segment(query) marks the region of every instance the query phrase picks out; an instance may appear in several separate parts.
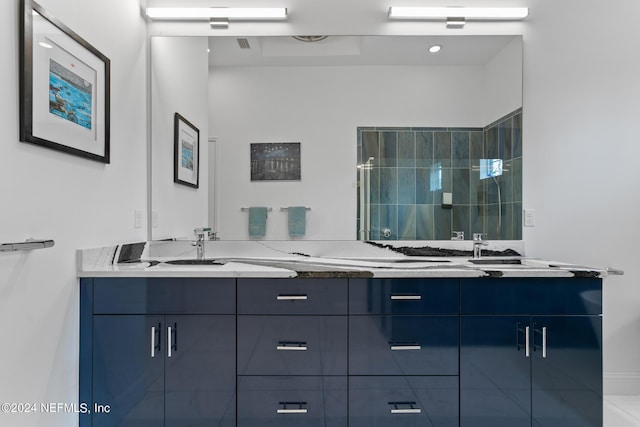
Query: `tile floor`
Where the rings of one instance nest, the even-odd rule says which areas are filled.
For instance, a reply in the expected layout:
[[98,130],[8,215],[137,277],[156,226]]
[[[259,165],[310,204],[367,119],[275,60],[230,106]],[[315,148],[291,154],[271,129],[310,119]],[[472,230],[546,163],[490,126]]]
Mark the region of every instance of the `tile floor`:
[[640,396],[628,395],[604,395],[604,423],[603,427],[640,427]]

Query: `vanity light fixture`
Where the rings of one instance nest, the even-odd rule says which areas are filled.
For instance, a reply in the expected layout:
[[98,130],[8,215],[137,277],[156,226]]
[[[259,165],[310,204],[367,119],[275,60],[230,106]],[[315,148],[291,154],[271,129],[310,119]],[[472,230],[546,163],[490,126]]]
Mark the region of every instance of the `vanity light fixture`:
[[146,13],[149,18],[153,20],[171,20],[175,21],[186,20],[236,20],[243,21],[266,20],[285,20],[287,17],[287,8],[275,7],[259,8],[221,7],[199,8],[185,8],[169,7],[167,8],[147,8]]
[[475,20],[498,21],[509,20],[524,20],[528,15],[528,8],[520,7],[390,7],[388,15],[389,19],[409,20],[446,20],[448,26],[456,26],[460,29],[466,21]]
[[440,51],[441,50],[441,46],[439,45],[434,45],[430,47],[428,49],[430,53],[436,53]]

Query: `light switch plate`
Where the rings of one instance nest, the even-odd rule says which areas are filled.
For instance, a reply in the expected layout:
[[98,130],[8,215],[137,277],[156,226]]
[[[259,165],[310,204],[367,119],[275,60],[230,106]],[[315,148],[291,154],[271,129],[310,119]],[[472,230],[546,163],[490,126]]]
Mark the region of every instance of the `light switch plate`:
[[535,210],[531,209],[524,209],[524,226],[527,227],[534,227],[535,225]]
[[135,210],[134,213],[134,228],[138,229],[142,228],[142,211],[138,210]]

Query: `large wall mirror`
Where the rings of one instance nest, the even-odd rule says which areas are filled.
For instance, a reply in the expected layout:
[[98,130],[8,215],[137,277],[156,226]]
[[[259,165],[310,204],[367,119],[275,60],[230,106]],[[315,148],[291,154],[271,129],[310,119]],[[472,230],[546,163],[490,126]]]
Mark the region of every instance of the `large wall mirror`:
[[[249,240],[247,207],[269,207],[265,240],[290,240],[286,207],[307,206],[305,235],[294,238],[312,240],[430,240],[451,239],[453,231],[462,231],[466,240],[479,231],[491,239],[521,240],[522,178],[522,36],[330,36],[325,38],[263,37],[151,37],[152,82],[151,212],[158,217],[150,235],[154,239],[186,236],[189,230],[208,222],[223,240]],[[174,185],[167,169],[173,154],[172,115],[176,112],[200,124],[201,138],[201,187],[195,190]],[[300,143],[300,179],[251,180],[251,143]],[[434,44],[442,47],[436,54],[428,51]]]

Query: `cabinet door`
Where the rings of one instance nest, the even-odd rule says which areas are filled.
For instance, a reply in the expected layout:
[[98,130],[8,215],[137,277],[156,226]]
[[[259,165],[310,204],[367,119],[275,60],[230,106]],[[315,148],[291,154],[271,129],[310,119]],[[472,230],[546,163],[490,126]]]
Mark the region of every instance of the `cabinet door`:
[[532,358],[532,401],[533,425],[541,427],[601,427],[603,422],[602,407],[602,322],[600,316],[577,316],[545,317],[533,316],[533,324],[535,351]]
[[213,425],[223,427],[231,427],[235,425],[235,317],[224,315],[181,315],[177,316],[167,316],[163,332],[167,338],[164,350],[165,362],[165,427],[196,427]]
[[93,403],[110,406],[110,413],[93,413],[93,425],[97,427],[164,427],[164,354],[165,344],[162,332],[163,320],[162,316],[126,315],[99,315],[94,317],[93,344]]
[[[461,427],[531,427],[531,357],[532,353],[530,320],[529,316],[461,316],[460,384]],[[526,356],[526,330],[529,326],[529,357]]]

